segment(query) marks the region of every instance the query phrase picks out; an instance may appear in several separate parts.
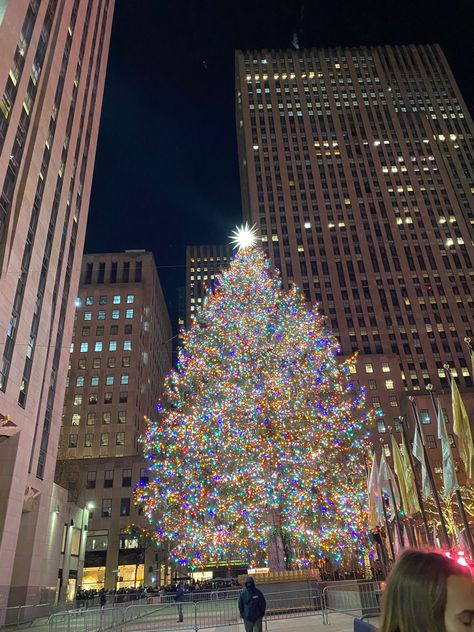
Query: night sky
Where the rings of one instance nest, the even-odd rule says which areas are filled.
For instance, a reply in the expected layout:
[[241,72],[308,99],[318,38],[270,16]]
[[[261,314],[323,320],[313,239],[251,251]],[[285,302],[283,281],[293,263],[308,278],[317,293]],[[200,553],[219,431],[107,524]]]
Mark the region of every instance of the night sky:
[[234,118],[234,49],[290,48],[293,33],[297,31],[301,47],[440,43],[471,111],[474,101],[472,64],[474,57],[474,3],[469,0],[438,3],[428,0],[397,1],[285,0],[116,0],[110,53],[86,240],[86,252],[120,251],[129,248],[143,248],[153,251],[173,321],[176,317],[177,287],[184,284],[185,245],[191,244],[226,243],[230,233],[241,218],[236,136]]

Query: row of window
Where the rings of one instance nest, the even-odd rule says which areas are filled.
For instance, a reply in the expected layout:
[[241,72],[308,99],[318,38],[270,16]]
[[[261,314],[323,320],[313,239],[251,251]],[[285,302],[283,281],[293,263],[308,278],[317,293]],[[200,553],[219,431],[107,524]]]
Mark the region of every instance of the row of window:
[[[103,487],[105,488],[112,488],[114,485],[114,470],[104,470]],[[122,470],[122,487],[131,487],[132,483],[132,469],[127,468]],[[87,489],[95,489],[97,481],[97,471],[88,471],[87,474],[86,485]],[[146,468],[140,468],[140,484],[144,485],[144,484],[148,483],[148,477]]]
[[[98,404],[98,393],[94,392],[89,394],[87,401],[89,405],[94,405]],[[103,403],[106,404],[113,404],[113,392],[104,392]],[[128,403],[128,391],[119,391],[119,403]],[[83,401],[83,395],[74,395],[74,405],[78,406],[82,405]]]
[[[94,344],[94,352],[102,352],[106,347],[102,341],[96,341]],[[79,348],[81,353],[86,353],[89,351],[89,342],[81,342]],[[123,340],[123,350],[128,351],[132,350],[132,340]],[[109,341],[108,348],[109,351],[117,351],[118,341],[114,340],[113,341]],[[70,348],[71,354],[74,350],[74,343],[72,343]],[[92,351],[92,345],[91,343],[90,348]]]
[[[99,296],[98,305],[104,305],[108,304],[108,300],[109,296],[103,295]],[[124,297],[124,301],[128,304],[133,304],[135,301],[135,295],[131,294]],[[112,304],[117,305],[121,304],[122,298],[120,294],[113,296],[112,300]],[[94,304],[94,296],[87,296],[85,300],[85,305],[89,305],[89,306]],[[79,296],[76,300],[76,306],[79,307],[82,303],[81,299]]]
[[[87,362],[86,358],[79,358],[77,365],[78,369],[85,370],[87,367]],[[107,357],[107,368],[116,368],[116,357]],[[100,358],[94,358],[92,362],[92,368],[96,369],[100,369],[102,364]],[[123,367],[130,367],[130,356],[125,356],[122,358],[121,365]]]
[[[426,445],[429,449],[437,449],[437,443],[435,435],[429,435],[425,435]],[[385,433],[386,429],[385,424],[383,419],[379,419],[377,422],[377,429],[379,433]],[[455,448],[456,446],[453,434],[448,434],[449,442],[451,447]],[[389,448],[387,444],[384,444],[384,449],[387,456],[391,456]]]
[[[104,433],[100,433],[99,438],[99,445],[102,447],[106,447],[110,445],[110,433],[106,432]],[[92,433],[87,433],[84,437],[84,447],[93,447],[95,440],[95,435]],[[120,446],[125,446],[125,432],[116,432],[115,435],[115,445]],[[74,449],[78,447],[78,434],[70,434],[68,441],[68,448]]]
[[[89,336],[91,332],[91,326],[83,326],[82,328],[81,335],[84,337]],[[104,335],[105,329],[103,325],[98,325],[100,326],[96,326],[96,336],[99,337]],[[110,335],[118,335],[119,331],[119,325],[110,325]],[[132,334],[133,329],[131,324],[124,324],[124,331],[125,335]]]
[[[99,262],[98,267],[96,264],[96,270],[94,273],[94,262],[90,262],[86,263],[83,279],[83,284],[90,284],[95,281],[98,285],[106,282],[110,283],[114,283],[118,282],[118,262],[111,261],[110,268],[107,265],[108,273],[106,276],[106,262]],[[130,281],[130,261],[124,261],[122,266],[121,283],[127,283]],[[138,283],[142,280],[142,261],[135,261],[134,281]]]
[[[102,499],[101,518],[110,518],[112,515],[112,499]],[[130,511],[131,501],[129,497],[120,499],[120,516],[130,516]]]
[[[76,377],[76,381],[75,383],[76,387],[83,387],[85,384],[85,375],[81,375]],[[100,375],[92,375],[90,379],[90,386],[99,386],[100,380]],[[129,385],[129,373],[123,373],[120,377],[120,385]],[[113,385],[115,380],[115,375],[105,375],[105,384],[108,386]]]
[[[93,412],[89,412],[86,417],[87,425],[95,425],[98,418],[97,413]],[[117,423],[121,424],[125,424],[127,420],[127,411],[118,411],[117,416]],[[101,419],[103,424],[110,424],[112,420],[112,413],[107,411],[102,413]],[[81,414],[77,413],[74,413],[71,418],[71,425],[75,426],[79,426],[81,419]]]
[[[134,317],[134,308],[129,308],[125,310],[125,318],[130,319]],[[97,320],[105,320],[106,316],[106,310],[98,310],[97,313]],[[85,311],[83,315],[83,320],[88,321],[92,320],[92,311]],[[120,310],[112,310],[111,315],[111,319],[120,319]]]

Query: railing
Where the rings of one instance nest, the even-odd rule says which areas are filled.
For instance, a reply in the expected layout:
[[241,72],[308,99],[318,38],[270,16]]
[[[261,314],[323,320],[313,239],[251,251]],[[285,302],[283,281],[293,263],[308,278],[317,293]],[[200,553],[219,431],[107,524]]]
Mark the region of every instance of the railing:
[[38,625],[42,623],[47,626],[49,616],[56,612],[72,609],[72,604],[60,604],[56,605],[49,603],[41,604],[30,604],[0,608],[0,628],[10,626],[30,623],[35,620]]
[[324,617],[325,623],[329,623],[329,613],[341,613],[356,616],[376,615],[380,613],[380,601],[382,590],[380,582],[344,582],[344,586],[336,585],[326,586],[323,591]]
[[53,614],[48,620],[50,632],[94,632],[121,629],[124,619],[124,609],[115,607],[108,608],[82,609],[63,612]]

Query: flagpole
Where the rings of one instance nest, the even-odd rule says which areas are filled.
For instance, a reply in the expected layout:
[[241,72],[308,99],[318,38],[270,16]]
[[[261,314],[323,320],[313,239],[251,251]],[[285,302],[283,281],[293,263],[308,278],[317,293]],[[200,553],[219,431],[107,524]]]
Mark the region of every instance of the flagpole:
[[434,544],[431,537],[429,529],[423,501],[418,482],[416,470],[412,452],[409,450],[410,442],[407,435],[407,428],[404,423],[406,423],[408,427],[408,419],[405,420],[401,415],[399,419],[401,430],[405,440],[405,444],[407,447],[408,457],[413,473],[415,480],[415,487],[416,491],[424,528],[425,530],[426,541],[428,545]]
[[[406,526],[405,533],[409,542],[410,546],[416,547],[417,545],[415,537],[412,529],[411,528],[410,518],[407,512],[409,510],[408,506],[405,506],[404,496],[403,496],[400,484],[400,477],[397,472],[397,479],[396,479],[398,490],[403,508],[404,509],[406,521],[403,518],[396,523]],[[404,545],[403,529],[401,533],[399,529],[400,542],[403,547]],[[390,428],[390,436],[397,440],[393,436],[393,430],[394,429]],[[392,454],[392,460],[395,462],[394,454]],[[393,496],[393,489],[392,494]],[[392,448],[393,451],[393,445]]]
[[[474,544],[472,536],[469,525],[468,519],[466,514],[463,500],[459,489],[458,487],[455,491],[456,498],[465,532],[470,555],[472,560],[474,560]],[[432,405],[437,417],[439,412],[438,409],[434,394],[434,388],[429,389]],[[445,372],[447,376],[448,382],[450,385],[451,379],[449,369],[449,365],[445,365]]]
[[394,549],[391,532],[390,531],[390,527],[386,510],[385,499],[384,495],[382,490],[381,489],[382,497],[382,504],[385,522],[387,532],[387,536],[389,541],[390,548],[392,556],[392,561],[395,561],[395,556]]
[[451,544],[447,529],[444,515],[442,511],[440,500],[435,481],[424,439],[424,435],[414,397],[410,395],[409,399],[411,403],[414,417],[421,438],[427,471],[435,503],[440,520],[441,532],[444,546],[451,549]]

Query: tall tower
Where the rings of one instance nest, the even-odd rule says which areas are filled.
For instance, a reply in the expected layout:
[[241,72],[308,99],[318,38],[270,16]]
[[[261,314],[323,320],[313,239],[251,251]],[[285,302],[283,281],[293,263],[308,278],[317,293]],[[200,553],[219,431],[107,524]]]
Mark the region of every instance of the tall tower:
[[[388,426],[397,426],[399,415],[409,414],[408,396],[414,396],[420,409],[429,449],[437,449],[436,425],[426,388],[431,382],[439,395],[449,390],[444,365],[449,364],[471,411],[474,407],[468,348],[462,340],[473,332],[474,257],[472,238],[474,223],[474,169],[473,123],[440,46],[416,46],[236,52],[236,114],[244,216],[260,228],[262,241],[286,286],[295,283],[302,288],[309,302],[318,303],[340,343],[342,355],[360,354],[356,378],[367,387],[368,403],[379,411],[374,436],[388,442]],[[440,399],[450,425],[449,398],[444,394]],[[433,453],[438,469],[440,459]]]
[[155,548],[129,531],[129,526],[146,527],[146,520],[134,506],[132,497],[134,486],[147,475],[139,438],[145,428],[145,419],[152,416],[166,373],[171,367],[171,325],[152,253],[139,250],[130,250],[123,253],[85,255],[78,295],[58,457],[57,480],[69,489],[71,500],[90,508],[82,586],[86,589],[101,589],[129,588],[145,583],[150,586],[154,575],[158,580],[164,559],[157,561]]
[[56,590],[45,574],[48,524],[73,317],[88,211],[114,4],[114,0],[16,0],[0,7],[0,248],[0,433],[2,440],[0,444],[0,599],[2,604],[44,603]]

